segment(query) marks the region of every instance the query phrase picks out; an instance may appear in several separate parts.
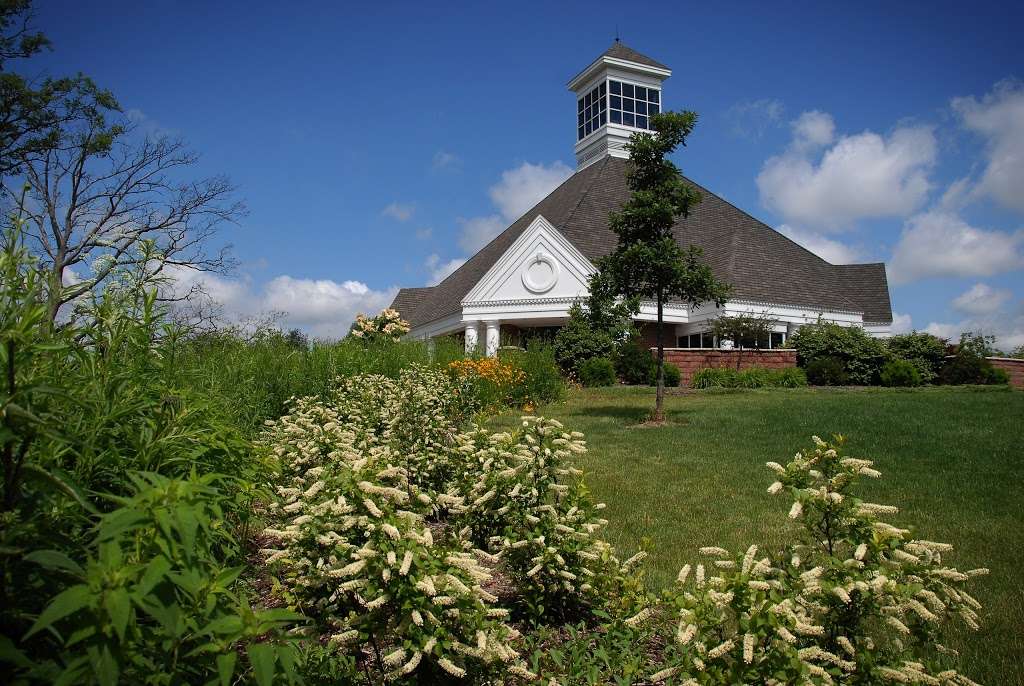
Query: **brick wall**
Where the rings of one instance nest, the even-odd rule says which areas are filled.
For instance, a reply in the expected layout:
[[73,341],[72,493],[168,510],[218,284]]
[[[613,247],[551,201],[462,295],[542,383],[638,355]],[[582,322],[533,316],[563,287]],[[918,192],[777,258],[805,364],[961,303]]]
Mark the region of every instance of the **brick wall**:
[[1019,388],[1024,388],[1024,360],[1012,358],[990,357],[988,359],[994,367],[1005,370],[1009,375],[1011,387]]
[[[744,369],[756,366],[772,369],[780,369],[796,366],[796,351],[787,349],[769,350],[722,350],[665,348],[665,359],[678,367],[681,373],[681,386],[689,386],[693,373],[699,369],[709,367],[726,367]],[[655,347],[651,352],[656,355],[657,351]]]

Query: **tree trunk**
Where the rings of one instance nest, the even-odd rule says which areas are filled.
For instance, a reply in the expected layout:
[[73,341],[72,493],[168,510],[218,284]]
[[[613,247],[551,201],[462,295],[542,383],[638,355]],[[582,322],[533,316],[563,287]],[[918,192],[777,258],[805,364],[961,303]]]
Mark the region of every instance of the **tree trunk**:
[[652,421],[660,423],[664,421],[664,412],[663,408],[664,394],[664,352],[663,329],[663,295],[659,291],[657,301],[657,332],[656,336],[658,353],[657,360],[656,401],[656,407]]

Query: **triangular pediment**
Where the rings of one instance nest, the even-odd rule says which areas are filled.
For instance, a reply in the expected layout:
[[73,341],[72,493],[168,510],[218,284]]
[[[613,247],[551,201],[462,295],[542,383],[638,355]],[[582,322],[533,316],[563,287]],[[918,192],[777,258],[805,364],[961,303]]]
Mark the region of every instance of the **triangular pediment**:
[[528,227],[467,294],[462,303],[470,303],[583,297],[587,295],[589,278],[597,269],[545,217],[538,215]]

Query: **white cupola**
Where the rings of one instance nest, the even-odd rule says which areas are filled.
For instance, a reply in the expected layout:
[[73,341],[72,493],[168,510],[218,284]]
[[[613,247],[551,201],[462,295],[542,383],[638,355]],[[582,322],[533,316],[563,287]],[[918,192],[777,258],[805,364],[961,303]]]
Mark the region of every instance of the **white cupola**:
[[633,132],[650,129],[650,116],[662,110],[661,83],[671,75],[671,70],[666,66],[631,49],[616,39],[612,46],[568,83],[568,87],[577,97],[576,141],[575,150],[578,170],[608,155],[623,158],[629,157],[625,146]]

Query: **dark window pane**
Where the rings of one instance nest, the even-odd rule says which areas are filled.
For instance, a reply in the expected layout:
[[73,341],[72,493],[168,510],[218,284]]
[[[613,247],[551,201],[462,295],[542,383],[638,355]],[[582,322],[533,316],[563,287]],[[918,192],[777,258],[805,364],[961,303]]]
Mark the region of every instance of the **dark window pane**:
[[588,121],[586,125],[585,130],[588,135],[592,132],[592,125],[590,121]]
[[583,126],[578,127],[578,139],[582,139],[585,135]]
[[606,122],[606,112],[602,111],[600,114],[599,119],[600,125],[604,125]]
[[773,349],[782,347],[784,343],[784,334],[781,332],[771,332],[770,337],[771,348]]
[[634,126],[634,114],[626,112],[628,113],[623,113],[623,124],[629,126]]
[[634,97],[634,86],[631,84],[627,84],[623,83],[622,86],[623,92],[622,94],[626,97]]
[[611,122],[617,124],[621,124],[621,112],[617,110],[611,110],[610,116]]
[[607,105],[607,101],[606,97],[602,97],[599,101],[599,106],[602,111],[606,109]]
[[634,101],[630,99],[625,99],[624,97],[623,102],[623,110],[627,112],[632,112],[634,109]]
[[647,114],[647,103],[644,101],[638,100],[634,102],[635,106],[635,112],[638,114]]
[[578,112],[583,112],[585,106],[582,98],[578,100]]
[[621,94],[621,83],[614,80],[610,82],[610,90],[612,94],[617,95]]
[[645,87],[637,86],[635,88],[635,99],[642,100],[646,101],[647,97],[647,90]]
[[600,86],[600,93],[601,95],[605,95],[607,91],[606,90],[606,83],[602,82]]
[[585,117],[581,112],[578,116],[578,126],[584,124]]
[[648,128],[648,120],[646,116],[636,115],[636,126],[640,128],[644,128],[644,129]]
[[650,115],[659,114],[659,105],[656,103],[649,103],[647,106],[649,116]]
[[611,107],[614,109],[622,109],[622,100],[620,96],[611,95]]
[[648,98],[649,102],[656,103],[660,102],[660,91],[652,89],[648,89]]

